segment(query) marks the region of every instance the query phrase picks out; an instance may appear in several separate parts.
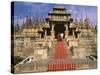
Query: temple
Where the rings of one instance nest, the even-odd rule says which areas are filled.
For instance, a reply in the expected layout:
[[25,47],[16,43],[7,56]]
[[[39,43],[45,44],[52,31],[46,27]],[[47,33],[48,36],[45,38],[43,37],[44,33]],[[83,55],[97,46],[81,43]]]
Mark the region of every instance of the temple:
[[56,6],[51,10],[53,11],[48,12],[48,16],[45,18],[41,17],[39,20],[36,16],[32,21],[31,17],[27,16],[26,18],[27,19],[23,21],[23,25],[19,25],[17,21],[17,23],[14,27],[14,32],[12,37],[14,38],[12,44],[14,44],[14,55],[13,57],[19,56],[23,58],[23,60],[14,66],[15,71],[16,73],[23,72],[32,72],[47,71],[51,71],[68,70],[87,69],[92,69],[97,67],[97,45],[97,33],[96,28],[92,25],[90,20],[87,14],[85,20],[81,14],[79,21],[77,18],[78,17],[72,18],[71,13],[68,12],[65,7],[60,6]]

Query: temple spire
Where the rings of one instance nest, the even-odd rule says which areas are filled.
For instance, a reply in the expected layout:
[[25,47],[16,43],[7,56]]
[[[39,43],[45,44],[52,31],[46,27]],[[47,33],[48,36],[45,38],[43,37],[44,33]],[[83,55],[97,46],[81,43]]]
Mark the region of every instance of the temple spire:
[[90,24],[89,19],[86,13],[86,17],[84,21],[84,24],[87,26]]
[[26,29],[28,25],[28,16],[26,16],[26,20],[25,27]]
[[82,13],[79,21],[79,25],[80,23],[82,26],[83,22],[83,18]]
[[15,28],[15,32],[16,30],[18,32],[20,28],[19,25],[18,20],[17,20]]
[[74,21],[75,26],[78,26],[78,23],[77,14]]

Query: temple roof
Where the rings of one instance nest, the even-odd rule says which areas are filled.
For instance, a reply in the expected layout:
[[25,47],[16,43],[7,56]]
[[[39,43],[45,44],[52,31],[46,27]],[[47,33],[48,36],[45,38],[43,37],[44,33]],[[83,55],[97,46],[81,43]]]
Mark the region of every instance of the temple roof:
[[59,10],[67,10],[62,6],[56,6],[52,9],[54,10],[56,9]]
[[69,13],[64,12],[58,13],[52,11],[47,14],[52,15],[62,15],[71,16],[71,14]]
[[78,28],[76,28],[75,32],[79,32],[81,30]]
[[46,28],[50,28],[50,25],[47,23],[46,22],[44,27]]
[[69,28],[74,28],[76,26],[72,23],[71,22]]
[[43,32],[43,29],[40,27],[39,31]]

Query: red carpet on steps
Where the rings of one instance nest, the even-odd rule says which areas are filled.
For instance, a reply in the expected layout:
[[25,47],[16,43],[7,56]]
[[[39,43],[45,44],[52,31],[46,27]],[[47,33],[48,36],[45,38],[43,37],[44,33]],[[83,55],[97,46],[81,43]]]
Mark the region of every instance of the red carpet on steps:
[[55,47],[55,56],[54,54],[55,59],[62,59],[66,58],[65,52],[66,54],[66,48],[65,50],[63,41],[57,41],[57,43]]
[[63,61],[62,60],[68,61],[67,60],[66,52],[67,52],[64,46],[64,42],[62,41],[57,41],[56,45],[54,50],[55,50],[53,62],[52,60],[51,63],[48,64],[48,71],[56,71],[69,70],[74,70],[75,68],[75,64],[73,63],[66,63]]

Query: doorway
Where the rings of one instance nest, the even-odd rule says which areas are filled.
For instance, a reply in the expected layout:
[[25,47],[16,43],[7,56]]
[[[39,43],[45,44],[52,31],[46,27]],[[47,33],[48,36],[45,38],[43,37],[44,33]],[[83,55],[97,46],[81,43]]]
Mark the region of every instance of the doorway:
[[65,28],[64,24],[56,24],[54,28],[55,34],[55,38],[60,38],[60,34],[64,33],[63,34],[63,39],[65,36],[65,32],[66,28]]

